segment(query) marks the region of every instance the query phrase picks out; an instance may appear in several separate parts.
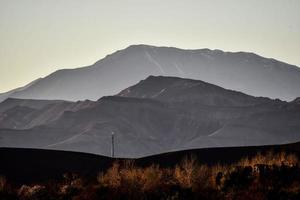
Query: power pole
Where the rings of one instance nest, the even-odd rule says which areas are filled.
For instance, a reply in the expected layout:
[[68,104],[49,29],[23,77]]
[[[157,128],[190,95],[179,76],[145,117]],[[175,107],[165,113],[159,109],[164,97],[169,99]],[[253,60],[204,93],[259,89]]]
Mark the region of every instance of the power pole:
[[111,135],[111,157],[114,158],[114,133],[112,130]]

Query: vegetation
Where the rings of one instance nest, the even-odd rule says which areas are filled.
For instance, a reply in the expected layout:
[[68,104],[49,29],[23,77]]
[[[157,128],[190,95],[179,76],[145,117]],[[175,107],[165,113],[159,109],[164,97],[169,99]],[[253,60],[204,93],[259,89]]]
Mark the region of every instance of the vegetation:
[[245,158],[234,164],[228,165],[220,165],[208,166],[200,163],[192,156],[186,158],[172,168],[162,168],[157,165],[153,165],[146,167],[135,166],[134,161],[117,161],[106,171],[100,173],[93,181],[80,177],[75,174],[64,174],[62,181],[51,182],[39,184],[16,186],[11,185],[4,177],[0,177],[0,199],[40,200],[79,200],[114,199],[166,199],[170,200],[185,199],[241,199],[245,200],[284,199],[300,199],[300,173],[299,162],[296,156],[292,154],[267,152],[266,154],[258,154],[254,157],[250,158]]

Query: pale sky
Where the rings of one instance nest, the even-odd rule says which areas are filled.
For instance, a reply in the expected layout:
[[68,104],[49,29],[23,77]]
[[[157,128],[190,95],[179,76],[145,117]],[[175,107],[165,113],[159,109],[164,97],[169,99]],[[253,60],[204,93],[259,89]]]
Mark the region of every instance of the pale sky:
[[37,78],[45,76],[58,69],[65,68],[75,68],[90,65],[107,55],[133,44],[145,44],[161,46],[172,46],[187,49],[198,49],[202,48],[219,49],[227,51],[243,51],[254,52],[266,57],[271,57],[300,67],[300,0],[165,0],[33,0],[0,0],[0,93],[26,84]]

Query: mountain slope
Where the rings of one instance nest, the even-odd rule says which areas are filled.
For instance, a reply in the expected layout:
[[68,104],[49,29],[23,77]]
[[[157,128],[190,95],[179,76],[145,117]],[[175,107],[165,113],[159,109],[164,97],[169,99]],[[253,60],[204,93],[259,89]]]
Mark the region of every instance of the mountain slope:
[[15,107],[17,106],[28,107],[34,109],[40,109],[50,104],[61,102],[63,102],[64,101],[56,100],[58,101],[52,100],[53,101],[46,100],[42,100],[24,99],[19,99],[9,98],[0,103],[0,113]]
[[157,77],[151,76],[144,80],[140,81],[139,83],[124,90],[119,93],[118,96],[127,97],[142,98],[146,98],[169,102],[182,102],[195,103],[214,106],[214,105],[229,106],[247,106],[269,102],[271,100],[267,98],[255,98],[255,97],[243,94],[243,93],[230,90],[226,90],[218,86],[201,81],[197,80],[188,79],[184,79],[176,77]]
[[0,93],[0,102],[1,102],[8,98],[13,96],[18,93],[24,90],[25,90],[36,83],[40,80],[42,79],[40,78],[38,79],[33,81],[26,85],[22,87],[17,88],[4,93]]
[[17,99],[13,99],[9,98],[0,104],[0,128],[15,129],[27,129],[53,121],[61,116],[64,112],[69,111],[76,111],[87,107],[91,107],[94,102],[86,100],[87,101],[70,102],[58,100],[43,100]]
[[[229,90],[201,81],[170,77],[152,76],[114,96],[104,97],[95,102],[88,101],[80,102],[62,102],[51,104],[40,109],[35,109],[18,106],[4,112],[6,117],[0,120],[0,124],[5,125],[0,131],[0,147],[18,147],[43,148],[78,151],[110,156],[111,146],[111,133],[115,133],[115,152],[118,157],[138,157],[172,151],[193,148],[279,144],[300,141],[299,129],[300,131],[300,105],[297,100],[290,102],[250,96],[242,93]],[[16,129],[11,121],[19,123]],[[152,95],[163,90],[159,95]],[[14,110],[19,110],[23,115]]]
[[113,95],[143,79],[151,75],[176,76],[184,78],[190,78],[205,81],[225,88],[239,91],[256,96],[264,96],[272,98],[279,98],[283,100],[292,100],[300,95],[300,70],[298,67],[277,61],[273,59],[267,59],[252,53],[239,52],[234,53],[217,50],[202,49],[198,50],[185,50],[167,47],[158,47],[143,45],[134,45],[122,50],[118,51],[106,57],[90,66],[76,69],[66,69],[57,71],[44,78],[39,80],[27,88],[0,96],[0,100],[8,97],[34,99],[58,99],[75,101],[88,99],[92,100],[96,100],[103,96]]

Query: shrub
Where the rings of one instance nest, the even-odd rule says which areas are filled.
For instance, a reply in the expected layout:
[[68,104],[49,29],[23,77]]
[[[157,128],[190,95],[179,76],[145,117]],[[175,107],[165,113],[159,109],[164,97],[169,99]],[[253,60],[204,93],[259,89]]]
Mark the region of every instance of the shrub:
[[4,176],[0,176],[0,192],[2,192],[6,189],[7,181],[5,177]]
[[159,166],[155,165],[151,165],[151,166],[144,169],[141,174],[141,181],[143,186],[142,187],[143,192],[153,192],[159,188],[160,188],[162,184],[163,170],[160,169]]
[[259,153],[255,156],[251,158],[247,157],[243,159],[240,160],[237,164],[237,165],[244,166],[249,166],[254,167],[254,166],[259,164],[268,165],[274,165],[279,166],[283,164],[289,166],[294,166],[298,164],[299,164],[299,162],[298,157],[294,154],[287,154],[287,153],[283,151],[278,153],[274,153],[273,151],[270,151],[264,154]]
[[197,167],[196,159],[192,155],[191,157],[187,157],[183,159],[183,160],[180,164],[175,166],[175,171],[174,175],[180,186],[184,188],[190,188],[192,187],[195,180],[195,176],[198,165]]
[[105,174],[101,173],[98,176],[98,182],[104,186],[116,189],[117,188],[119,188],[121,184],[120,166],[119,162],[114,162],[111,168],[109,168]]
[[45,186],[39,185],[28,186],[26,185],[22,185],[20,189],[18,191],[18,196],[20,200],[44,200],[49,199],[49,197],[46,189]]

